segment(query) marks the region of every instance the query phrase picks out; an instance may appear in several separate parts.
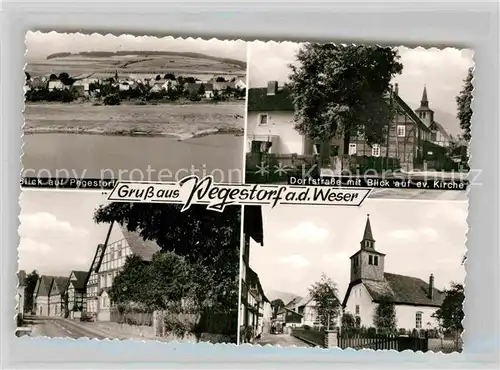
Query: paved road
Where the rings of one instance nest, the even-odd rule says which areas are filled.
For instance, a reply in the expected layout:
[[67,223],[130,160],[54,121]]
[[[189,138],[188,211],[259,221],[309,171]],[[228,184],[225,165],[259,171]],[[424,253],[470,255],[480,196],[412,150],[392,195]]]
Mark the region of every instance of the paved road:
[[68,338],[68,337],[76,339],[80,338],[99,339],[105,339],[105,337],[97,335],[90,331],[84,329],[84,323],[78,325],[58,318],[44,317],[38,317],[34,318],[28,319],[28,325],[31,325],[32,329],[32,336],[42,336],[54,338]]
[[288,334],[262,334],[261,339],[257,340],[256,344],[264,345],[269,344],[275,346],[280,345],[278,346],[285,347],[293,346],[302,347],[312,347],[311,345],[303,341]]
[[372,199],[404,199],[427,200],[463,201],[467,201],[467,191],[443,190],[432,190],[410,189],[373,189],[369,197]]

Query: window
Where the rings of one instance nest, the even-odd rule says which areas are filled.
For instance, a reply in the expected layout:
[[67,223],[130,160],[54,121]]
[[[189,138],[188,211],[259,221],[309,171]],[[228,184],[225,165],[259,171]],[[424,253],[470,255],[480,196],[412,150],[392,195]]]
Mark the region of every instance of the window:
[[355,155],[357,151],[357,147],[356,143],[350,143],[349,146],[349,155]]
[[378,144],[373,144],[372,151],[372,156],[377,157],[381,156],[380,155],[380,145]]
[[421,312],[417,312],[416,315],[416,327],[417,329],[421,329],[422,327],[422,317],[423,313]]
[[371,255],[369,255],[369,265],[373,265],[373,256]]
[[266,114],[260,114],[259,117],[259,125],[267,125],[268,123],[268,115]]
[[406,131],[405,132],[406,126],[404,125],[398,125],[397,128],[397,136],[400,137],[405,137]]
[[355,314],[358,315],[360,314],[360,309],[359,305],[356,305],[355,308]]
[[378,266],[378,256],[374,256],[374,265],[377,266]]

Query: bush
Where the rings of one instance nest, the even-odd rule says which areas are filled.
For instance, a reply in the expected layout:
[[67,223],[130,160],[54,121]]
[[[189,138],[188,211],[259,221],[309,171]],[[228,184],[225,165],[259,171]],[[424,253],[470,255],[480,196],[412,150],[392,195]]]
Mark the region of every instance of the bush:
[[374,336],[378,333],[377,332],[376,328],[372,327],[369,327],[367,330],[367,334],[370,336]]
[[407,330],[403,328],[399,328],[398,331],[398,335],[402,336],[407,335]]
[[120,105],[121,102],[118,94],[113,94],[106,96],[103,101],[104,104],[107,105]]
[[303,329],[306,330],[310,330],[311,328],[311,326],[307,325],[303,325]]

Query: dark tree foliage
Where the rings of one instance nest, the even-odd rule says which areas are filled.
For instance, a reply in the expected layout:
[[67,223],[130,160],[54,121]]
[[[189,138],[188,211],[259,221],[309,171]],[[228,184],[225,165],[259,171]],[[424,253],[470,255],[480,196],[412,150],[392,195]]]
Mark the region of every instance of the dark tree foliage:
[[184,212],[180,212],[182,205],[129,203],[111,203],[96,210],[94,218],[97,223],[114,221],[126,225],[129,230],[138,232],[146,239],[155,240],[163,251],[170,251],[185,257],[190,263],[198,263],[211,269],[222,279],[229,277],[237,277],[239,270],[240,211],[240,207],[228,207],[221,213],[208,210],[204,205],[194,205]]
[[463,330],[462,321],[464,319],[463,302],[465,297],[464,292],[464,288],[462,284],[452,283],[451,288],[445,291],[445,298],[440,308],[435,312],[434,317],[439,320],[441,326],[447,330],[454,330],[459,332]]
[[466,141],[470,141],[471,137],[471,126],[472,110],[471,106],[473,97],[472,95],[473,91],[473,86],[472,82],[473,76],[473,68],[468,69],[468,75],[464,81],[464,85],[462,90],[456,98],[457,106],[458,110],[457,117],[459,121],[461,128],[463,132],[463,136]]
[[176,80],[176,79],[175,75],[171,73],[168,73],[164,75],[164,79],[167,80]]
[[29,81],[31,79],[31,75],[27,72],[25,70],[25,75],[26,81]]
[[333,327],[336,323],[336,319],[340,313],[340,302],[338,299],[338,290],[335,282],[324,274],[322,274],[320,280],[312,285],[309,289],[309,293],[315,302],[316,310],[322,324],[326,327]]
[[280,299],[276,299],[271,302],[272,312],[273,310],[273,316],[275,317],[279,311],[280,310],[284,307],[285,307],[285,303]]
[[57,80],[58,78],[56,74],[52,74],[49,76],[49,80],[54,81],[52,80]]
[[218,82],[226,82],[226,79],[223,77],[217,77],[215,81]]
[[33,302],[33,296],[36,285],[40,276],[36,270],[33,270],[31,273],[27,274],[25,284],[26,282],[25,295],[25,310],[26,312],[30,312],[34,309]]
[[160,81],[161,80],[161,76],[159,75],[158,74],[155,78],[156,81]]
[[383,296],[380,300],[378,304],[375,309],[374,316],[374,324],[377,329],[381,329],[386,330],[390,332],[394,332],[396,330],[397,324],[395,308],[394,302],[392,298],[388,296]]
[[390,90],[390,81],[396,75],[401,73],[403,68],[396,50],[374,46],[360,45],[343,45],[307,43],[297,53],[298,66],[291,65],[292,72],[289,85],[296,108],[295,120],[297,130],[311,139],[320,142],[325,142],[338,135],[344,137],[344,154],[348,154],[348,146],[351,136],[363,133],[369,145],[384,142],[386,127],[394,114],[387,98],[387,94]]

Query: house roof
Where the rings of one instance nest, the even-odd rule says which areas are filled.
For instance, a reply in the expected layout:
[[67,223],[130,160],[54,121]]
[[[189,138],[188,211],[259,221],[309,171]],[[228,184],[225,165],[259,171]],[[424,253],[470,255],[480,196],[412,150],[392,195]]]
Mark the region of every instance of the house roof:
[[406,114],[411,117],[413,121],[417,124],[419,128],[425,131],[430,132],[430,130],[421,120],[417,115],[406,103],[398,94],[394,92],[393,97],[395,101]]
[[68,287],[70,282],[72,282],[75,289],[78,290],[83,290],[85,289],[85,285],[89,272],[87,271],[72,271],[72,274],[69,276],[74,275],[76,279],[77,280],[72,281],[68,278]]
[[[60,294],[65,292],[67,287],[69,278],[68,277],[64,277],[56,276],[57,277],[53,277],[53,281],[52,285],[55,286],[56,290],[56,294]],[[52,294],[52,290],[51,288],[51,292]]]
[[141,236],[139,232],[135,231],[129,231],[125,226],[120,226],[121,230],[133,254],[140,257],[146,261],[151,261],[154,254],[157,252],[161,251],[161,249],[155,241],[151,240],[146,240]]
[[445,129],[441,124],[436,121],[433,121],[432,125],[431,123],[431,129],[435,130],[436,131],[440,131],[443,136],[448,140],[452,139],[451,138],[447,131]]
[[19,270],[17,274],[18,280],[18,285],[20,286],[24,286],[26,285],[26,281],[27,275],[25,271],[23,270]]
[[303,297],[296,303],[296,307],[300,307],[305,306],[313,300],[312,296],[309,294],[304,297]]
[[264,301],[269,302],[270,302],[268,298],[266,296],[263,289],[259,278],[257,273],[249,267],[248,266],[247,275],[247,282],[257,285],[259,292],[262,296]]
[[272,111],[294,111],[295,109],[292,98],[291,92],[288,88],[278,89],[275,95],[267,95],[267,88],[254,88],[248,89],[248,111],[259,111],[263,112]]
[[53,277],[51,276],[42,275],[39,279],[38,287],[37,296],[49,296],[49,293],[52,285],[53,279]]
[[439,307],[443,302],[445,295],[443,292],[433,287],[433,299],[431,300],[428,295],[429,284],[421,279],[403,275],[388,273],[384,273],[384,281],[379,281],[366,279],[350,282],[343,304],[344,308],[352,288],[357,285],[363,283],[372,298],[374,302],[378,302],[384,297],[389,297],[393,300],[395,304],[402,304],[420,306],[430,306]]
[[264,245],[263,240],[263,228],[262,209],[260,205],[250,205],[244,207],[244,233],[262,246]]

